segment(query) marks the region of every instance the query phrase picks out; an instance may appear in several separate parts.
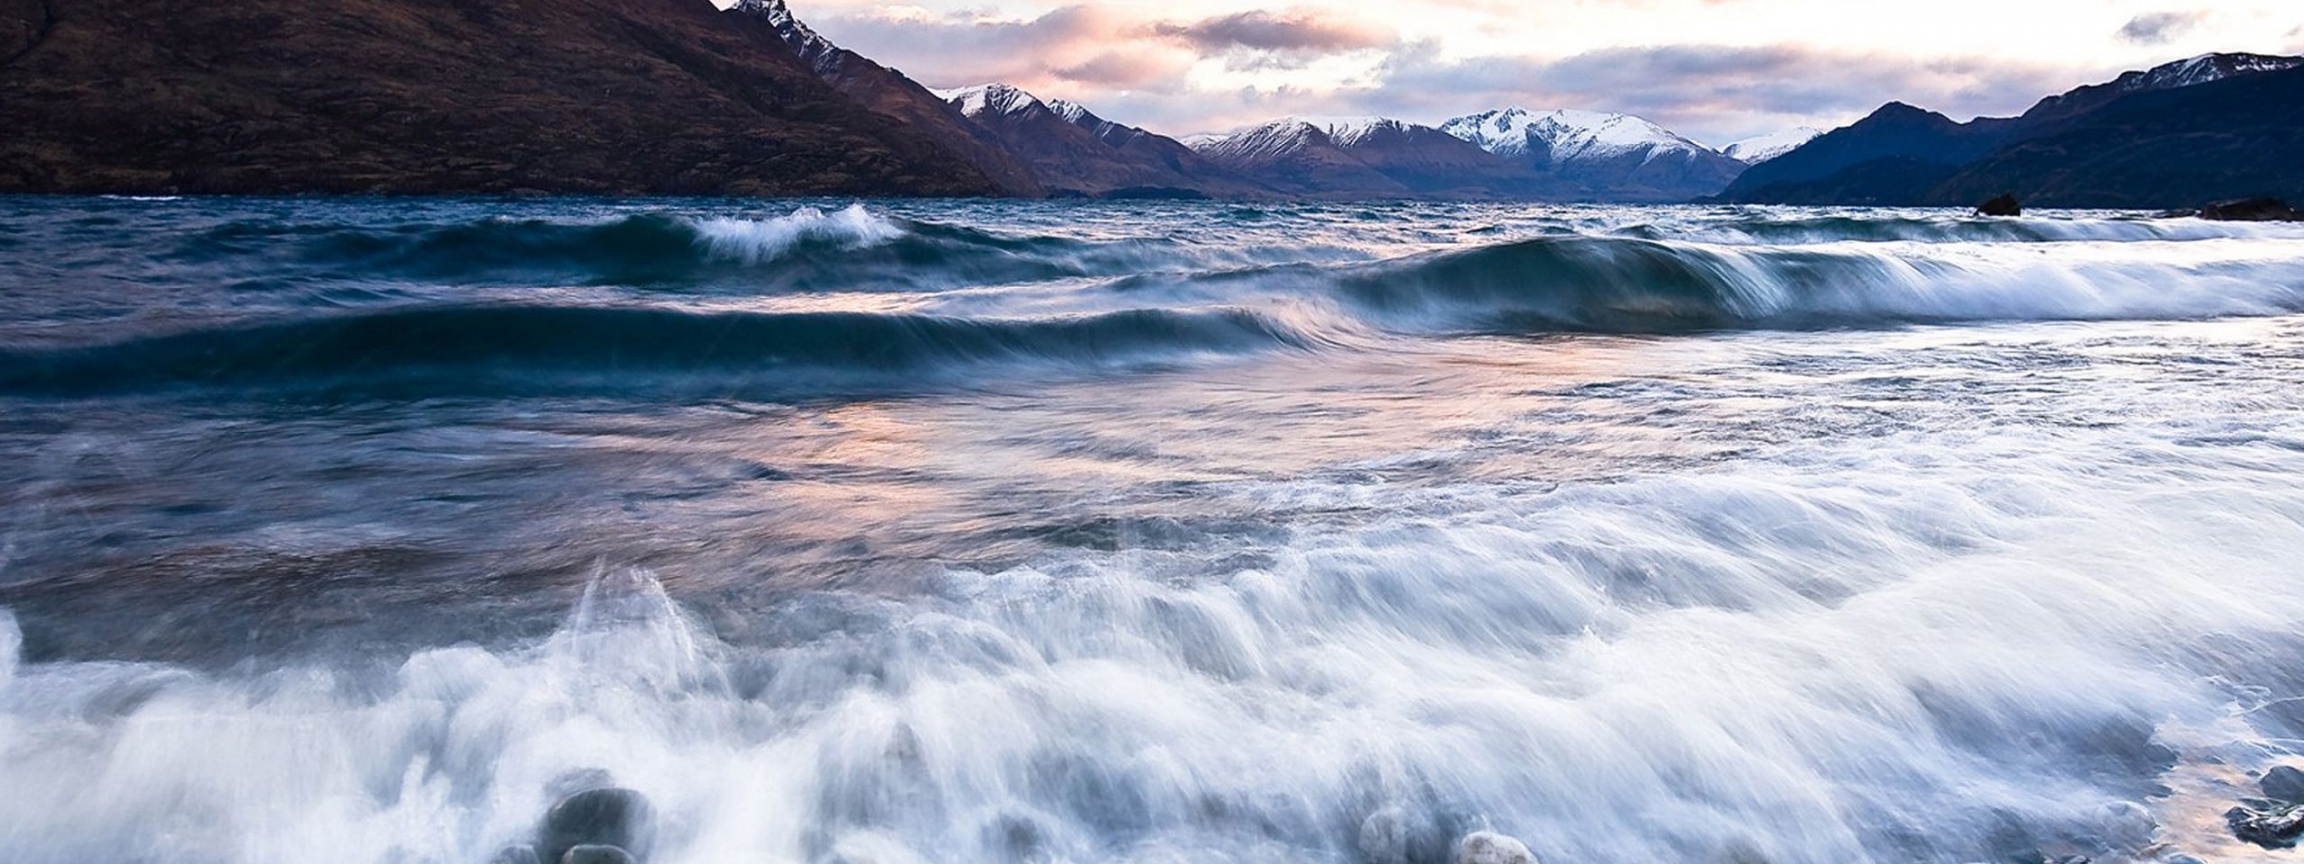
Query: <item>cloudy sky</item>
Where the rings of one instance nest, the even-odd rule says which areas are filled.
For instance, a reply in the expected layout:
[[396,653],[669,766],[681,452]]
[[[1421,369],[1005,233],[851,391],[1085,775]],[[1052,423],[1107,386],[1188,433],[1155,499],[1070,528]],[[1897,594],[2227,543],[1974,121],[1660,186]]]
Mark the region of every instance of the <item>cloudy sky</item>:
[[1074,98],[1108,117],[1170,134],[1217,131],[1286,114],[1379,114],[1426,122],[1511,104],[1634,112],[1712,145],[1797,125],[1839,126],[1894,98],[1965,118],[2019,112],[2043,95],[2172,59],[2213,51],[2304,52],[2304,2],[2285,0],[1389,0],[1378,2],[1319,0],[1260,7],[1210,0],[924,0],[897,5],[857,0],[790,0],[797,14],[825,35],[937,88],[1003,80],[1047,98]]

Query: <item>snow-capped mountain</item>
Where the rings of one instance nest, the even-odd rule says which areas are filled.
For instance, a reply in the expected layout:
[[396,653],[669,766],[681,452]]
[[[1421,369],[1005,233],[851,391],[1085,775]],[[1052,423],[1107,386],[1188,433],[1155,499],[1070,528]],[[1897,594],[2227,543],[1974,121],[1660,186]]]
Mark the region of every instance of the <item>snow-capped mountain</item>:
[[1722,154],[1748,165],[1756,165],[1768,161],[1791,151],[1821,135],[1824,131],[1811,127],[1802,126],[1791,129],[1744,139],[1732,143],[1721,149]]
[[2304,66],[2304,57],[2263,55],[2246,53],[2224,53],[2203,55],[2162,65],[2141,73],[2128,73],[2113,82],[2114,86],[2129,92],[2171,89],[2211,82],[2241,75],[2284,70]]
[[1098,196],[1151,197],[1207,196],[1250,197],[1270,193],[1259,185],[1208,162],[1182,143],[1137,128],[1105,120],[1083,106],[1063,100],[1044,101],[1023,90],[1007,84],[994,83],[932,92],[1026,163],[1038,180],[1053,193]]
[[840,49],[797,18],[784,0],[739,0],[725,11],[763,18],[775,28],[788,44],[822,76],[837,70]]
[[1047,105],[1023,90],[1004,84],[995,83],[959,88],[931,88],[930,92],[952,105],[965,116],[979,120],[994,116],[1018,116],[1037,111],[1050,111]]
[[1741,172],[1745,164],[1645,120],[1631,115],[1576,110],[1534,111],[1514,106],[1453,119],[1439,128],[1491,153],[1520,162],[1545,173],[1578,197],[1618,201],[1679,201],[1718,193]]
[[722,13],[740,20],[765,22],[816,77],[872,112],[896,120],[928,137],[950,154],[975,166],[1008,194],[1030,196],[1046,193],[1024,163],[1005,151],[993,137],[965,119],[921,85],[893,69],[832,43],[797,18],[784,0],[740,0]]
[[2247,75],[2280,71],[2304,66],[2304,57],[2263,55],[2246,53],[2223,53],[2204,55],[2163,64],[2147,70],[2126,72],[2109,82],[2082,87],[2043,99],[2020,118],[2028,132],[2056,128],[2072,118],[2134,93],[2171,90]]
[[1409,194],[1409,190],[1343,150],[1321,128],[1290,117],[1219,135],[1195,135],[1184,140],[1202,157],[1233,172],[1252,177],[1283,192],[1302,195],[1397,196]]
[[1536,197],[1547,191],[1542,178],[1534,171],[1432,127],[1381,117],[1286,117],[1223,135],[1193,135],[1184,142],[1214,163],[1289,193],[1328,197],[1415,196],[1466,198]]
[[1966,203],[1960,197],[1973,191],[1957,184],[1945,185],[1962,167],[2004,149],[2055,136],[2138,94],[2185,90],[2232,79],[2276,74],[2304,67],[2304,58],[2235,53],[2206,55],[2125,73],[2107,82],[2085,86],[2042,99],[2018,118],[1980,117],[1963,123],[1901,102],[1891,102],[1859,121],[1829,132],[1777,158],[1755,165],[1720,196],[1725,200],[1752,203],[1903,205],[1930,203]]

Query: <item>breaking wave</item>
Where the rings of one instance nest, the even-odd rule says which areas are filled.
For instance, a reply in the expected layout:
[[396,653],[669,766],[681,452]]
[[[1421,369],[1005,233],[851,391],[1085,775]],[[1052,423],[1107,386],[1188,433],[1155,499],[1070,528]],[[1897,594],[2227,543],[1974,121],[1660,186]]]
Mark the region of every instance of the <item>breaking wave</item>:
[[491,218],[451,224],[420,223],[354,228],[255,221],[225,225],[194,238],[180,255],[195,260],[289,257],[291,266],[317,270],[323,275],[492,284],[555,284],[669,286],[726,281],[751,291],[900,290],[1061,278],[1085,274],[1091,264],[1077,260],[1080,243],[1054,238],[1013,238],[962,226],[912,222],[853,207],[828,212],[810,206],[773,218],[703,217],[647,212],[599,220]]
[[1946,214],[1881,216],[1877,211],[1857,214],[1827,215],[1773,213],[1723,218],[1642,221],[1613,230],[1612,235],[1641,239],[1743,245],[1786,245],[1857,242],[1980,243],[2035,243],[2192,241],[2222,239],[2304,239],[2304,227],[2278,223],[2221,222],[2196,219],[2123,218],[2096,215],[2063,217],[1997,218]]
[[1662,332],[1715,329],[1886,325],[1908,323],[2043,320],[2155,320],[2274,314],[2304,310],[2304,246],[2266,252],[2261,243],[2247,247],[2206,244],[2085,244],[2072,249],[1850,245],[1758,248],[1613,238],[1557,237],[1424,255],[1356,269],[1339,280],[1347,303],[1387,326],[1519,331]]
[[[912,596],[806,591],[713,629],[640,571],[601,571],[558,633],[531,645],[431,647],[372,671],[315,660],[268,673],[208,674],[160,665],[19,660],[17,626],[0,609],[0,730],[0,777],[11,791],[0,826],[19,861],[478,862],[527,834],[559,776],[598,770],[652,798],[666,815],[657,845],[665,864],[766,860],[829,862],[1205,861],[1433,864],[1464,831],[1504,830],[1556,861],[1940,861],[2143,860],[2168,814],[2150,807],[2181,746],[2261,761],[2237,743],[2290,732],[2280,717],[2236,713],[2294,691],[2296,596],[2276,555],[2304,543],[2298,491],[2267,476],[2197,490],[2177,479],[2215,464],[2296,463],[2295,452],[2210,452],[2118,479],[2091,476],[2093,453],[2045,461],[2005,442],[1912,468],[1947,442],[1904,439],[1828,454],[1873,482],[1786,465],[1530,491],[1466,488],[1407,494],[1357,528],[1302,530],[1184,552],[1091,552],[997,572],[944,569]],[[2262,526],[2242,547],[2203,511]],[[1290,487],[1288,495],[1354,495],[1353,490]],[[1200,559],[1243,561],[1206,574]]]

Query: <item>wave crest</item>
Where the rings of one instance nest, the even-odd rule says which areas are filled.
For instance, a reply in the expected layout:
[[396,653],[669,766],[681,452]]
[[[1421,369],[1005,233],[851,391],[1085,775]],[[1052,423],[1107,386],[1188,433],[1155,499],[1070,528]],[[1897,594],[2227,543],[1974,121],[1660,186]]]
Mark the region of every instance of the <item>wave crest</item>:
[[94,346],[0,353],[0,392],[70,395],[187,386],[256,387],[417,396],[584,392],[662,392],[662,388],[762,397],[873,393],[936,386],[993,366],[1009,371],[1092,371],[1305,345],[1303,338],[1273,320],[1247,310],[1133,310],[1096,315],[1024,319],[965,319],[916,314],[695,312],[656,308],[520,306],[415,307],[217,327]]
[[1753,248],[1617,238],[1551,237],[1400,259],[1359,269],[1338,280],[1342,295],[1354,310],[1394,329],[1555,330],[1638,333],[1741,328],[1792,328],[2006,320],[2190,319],[2304,311],[2304,256],[2259,248],[2198,244],[2031,246]]

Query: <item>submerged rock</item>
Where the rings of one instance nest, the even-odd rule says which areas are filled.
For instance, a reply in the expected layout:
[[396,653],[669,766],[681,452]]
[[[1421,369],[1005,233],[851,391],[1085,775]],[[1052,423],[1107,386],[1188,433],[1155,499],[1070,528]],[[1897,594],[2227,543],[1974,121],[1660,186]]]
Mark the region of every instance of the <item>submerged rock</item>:
[[1361,864],[1416,864],[1446,860],[1451,854],[1454,832],[1428,811],[1394,805],[1377,810],[1362,820],[1356,844]]
[[1361,823],[1356,845],[1362,860],[1368,864],[1405,864],[1408,829],[1404,812],[1397,808],[1385,808],[1368,815]]
[[2203,207],[2197,214],[2199,218],[2220,221],[2304,221],[2304,213],[2293,209],[2282,199],[2267,197],[2254,198],[2216,202]]
[[556,864],[637,864],[636,859],[627,851],[619,847],[607,845],[580,845],[568,849]]
[[1481,831],[1465,836],[1457,846],[1453,859],[1453,864],[1537,864],[1537,859],[1525,845],[1513,837],[1493,832]]
[[2287,848],[2295,845],[2299,835],[2304,835],[2304,806],[2291,806],[2268,811],[2253,810],[2243,807],[2236,807],[2226,813],[2226,819],[2232,830],[2239,839],[2268,848]]
[[1981,215],[2000,217],[2013,217],[2020,216],[2022,212],[2021,202],[2012,195],[2003,194],[1987,201],[1977,207],[1976,212]]
[[[611,847],[627,861],[634,861],[644,855],[652,822],[652,811],[644,797],[633,790],[609,787],[584,790],[563,798],[547,812],[537,832],[537,854],[545,864],[576,864],[565,857],[575,850],[587,847]],[[608,854],[596,849],[587,852],[582,864],[617,864],[618,859],[597,856]]]
[[2304,804],[2304,771],[2291,766],[2277,766],[2267,771],[2259,782],[2260,789],[2268,797],[2290,804]]

